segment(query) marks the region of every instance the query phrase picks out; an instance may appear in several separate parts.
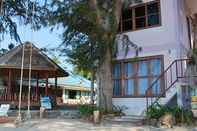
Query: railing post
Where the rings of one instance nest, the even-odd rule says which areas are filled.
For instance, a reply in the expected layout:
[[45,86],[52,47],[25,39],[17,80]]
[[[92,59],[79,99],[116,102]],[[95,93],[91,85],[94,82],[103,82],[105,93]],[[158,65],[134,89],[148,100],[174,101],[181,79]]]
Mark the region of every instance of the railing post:
[[172,67],[170,69],[170,80],[171,78],[170,82],[172,83],[172,70],[173,64]]
[[176,63],[176,78],[178,78],[178,70],[177,59],[175,63]]
[[180,59],[181,65],[181,78],[183,75],[183,64],[181,60]]
[[148,111],[149,104],[148,100],[148,96],[147,89],[145,93],[146,99],[146,111]]

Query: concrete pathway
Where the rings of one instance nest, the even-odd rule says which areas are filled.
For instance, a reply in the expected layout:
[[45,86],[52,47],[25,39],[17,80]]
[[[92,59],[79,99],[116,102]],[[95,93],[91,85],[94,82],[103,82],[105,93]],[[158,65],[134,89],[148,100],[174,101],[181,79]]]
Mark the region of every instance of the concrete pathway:
[[17,127],[13,124],[9,123],[10,124],[0,124],[0,131],[197,131],[197,127],[190,128],[188,127],[175,127],[172,129],[159,129],[151,127],[145,126],[136,126],[129,124],[113,124],[107,123],[100,125],[94,125],[90,123],[85,122],[80,120],[64,119],[43,119],[41,120],[33,120],[26,122],[21,125]]

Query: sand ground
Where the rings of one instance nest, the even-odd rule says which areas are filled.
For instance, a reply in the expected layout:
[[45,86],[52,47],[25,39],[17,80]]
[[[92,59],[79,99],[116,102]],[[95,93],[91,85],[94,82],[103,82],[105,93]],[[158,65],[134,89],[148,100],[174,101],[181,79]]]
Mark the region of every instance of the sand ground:
[[160,129],[152,127],[144,126],[137,126],[130,124],[115,124],[107,123],[99,125],[94,125],[90,123],[85,122],[81,120],[73,119],[36,119],[38,120],[33,120],[27,121],[17,126],[16,126],[12,123],[0,124],[0,131],[197,131],[197,127],[175,127],[171,129]]

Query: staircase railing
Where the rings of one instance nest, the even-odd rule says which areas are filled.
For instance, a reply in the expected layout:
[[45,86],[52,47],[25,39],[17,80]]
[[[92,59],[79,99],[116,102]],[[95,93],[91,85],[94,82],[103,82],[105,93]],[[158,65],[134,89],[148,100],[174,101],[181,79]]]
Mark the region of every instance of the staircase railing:
[[[184,78],[189,77],[185,72],[187,67],[187,64],[193,61],[190,59],[178,59],[174,61],[159,75],[147,89],[145,93],[146,95],[146,104],[147,108],[152,105],[159,101],[160,98],[165,97],[167,91],[174,86],[175,83],[179,81],[179,79],[180,79]],[[150,101],[150,105],[149,103]],[[159,85],[161,86],[158,86]]]

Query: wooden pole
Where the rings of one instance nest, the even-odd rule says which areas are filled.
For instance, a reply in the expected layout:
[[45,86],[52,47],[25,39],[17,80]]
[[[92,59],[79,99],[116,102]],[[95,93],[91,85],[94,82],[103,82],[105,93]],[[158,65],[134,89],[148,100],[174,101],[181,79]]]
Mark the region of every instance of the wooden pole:
[[39,93],[39,79],[37,75],[36,84],[36,88],[35,92],[36,94],[36,101],[38,101]]
[[11,69],[9,69],[8,72],[8,84],[7,97],[8,100],[11,100]]
[[46,81],[45,92],[45,96],[48,96],[48,73],[46,76]]
[[[5,81],[7,84],[6,86],[5,84],[4,93],[3,92],[4,99],[2,100],[7,101],[7,97],[8,91],[9,82],[8,81],[9,81],[9,77],[8,76],[5,80],[7,81]],[[8,71],[9,70],[6,70],[5,75],[9,76]]]
[[57,104],[57,98],[56,100],[57,94],[57,74],[55,72],[55,98],[54,96],[55,100],[55,104]]

